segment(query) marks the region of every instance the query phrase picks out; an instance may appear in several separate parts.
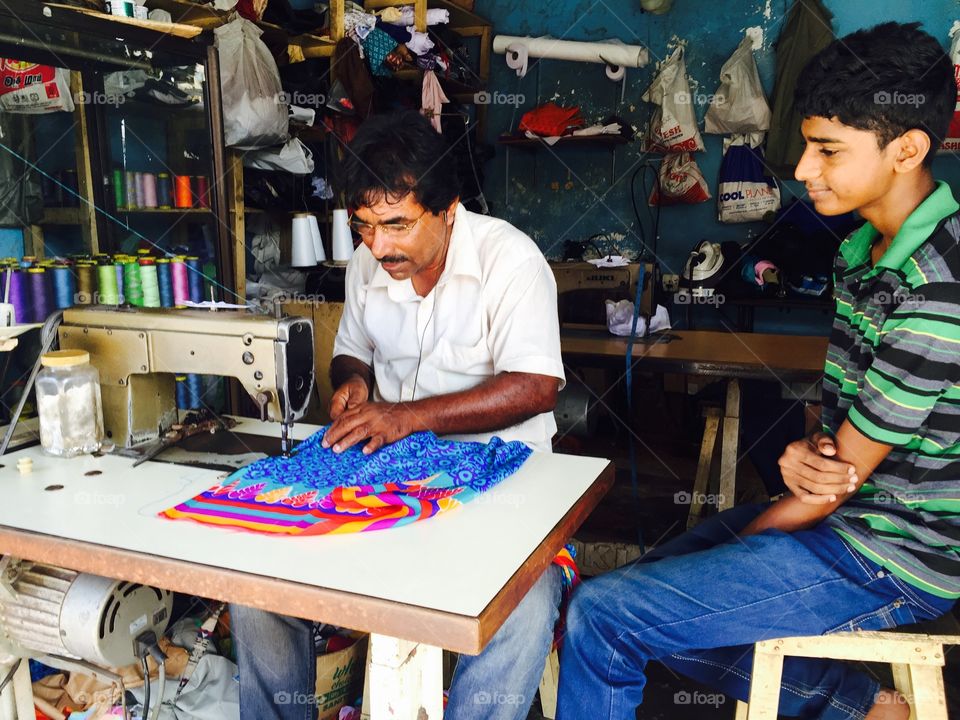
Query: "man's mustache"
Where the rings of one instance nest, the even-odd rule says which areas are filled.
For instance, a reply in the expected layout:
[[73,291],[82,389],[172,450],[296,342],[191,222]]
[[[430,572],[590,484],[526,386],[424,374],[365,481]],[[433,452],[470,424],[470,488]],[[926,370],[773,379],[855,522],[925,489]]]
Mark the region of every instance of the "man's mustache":
[[409,259],[404,256],[385,256],[377,259],[380,264],[386,263],[389,264],[405,262]]

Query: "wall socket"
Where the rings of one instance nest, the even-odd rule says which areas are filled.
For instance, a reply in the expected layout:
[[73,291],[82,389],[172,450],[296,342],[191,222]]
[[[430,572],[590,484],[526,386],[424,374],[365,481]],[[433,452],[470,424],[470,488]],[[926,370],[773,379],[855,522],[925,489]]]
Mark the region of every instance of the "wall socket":
[[675,274],[663,274],[661,280],[663,290],[669,292],[675,292],[678,290],[679,282],[679,275]]

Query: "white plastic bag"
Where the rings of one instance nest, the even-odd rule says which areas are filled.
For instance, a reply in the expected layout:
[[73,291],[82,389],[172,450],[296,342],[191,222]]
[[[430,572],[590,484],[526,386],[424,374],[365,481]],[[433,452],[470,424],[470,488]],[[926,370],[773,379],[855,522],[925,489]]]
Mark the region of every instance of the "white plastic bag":
[[717,134],[740,133],[749,133],[768,130],[770,126],[771,112],[763,91],[753,53],[752,39],[746,35],[729,59],[722,66],[720,74],[721,82],[706,113],[705,120],[705,132]]
[[642,100],[658,105],[652,116],[646,140],[646,151],[670,153],[702,151],[704,147],[698,128],[681,46],[677,48],[661,66],[658,73],[644,94]]
[[247,149],[273,146],[283,143],[288,139],[288,112],[276,63],[266,46],[260,39],[262,32],[256,25],[242,18],[238,18],[214,30],[219,55],[225,142],[227,146]]
[[[957,152],[960,148],[960,91],[958,96],[953,117],[949,126],[946,137],[940,146],[939,152]],[[954,65],[955,75],[960,90],[960,21],[955,21],[952,26],[949,35],[951,39],[950,52],[950,58]]]
[[697,164],[690,153],[684,152],[666,155],[660,165],[658,172],[658,183],[654,186],[648,201],[650,206],[681,204],[694,204],[706,201],[711,198],[708,186]]
[[737,223],[761,221],[767,213],[779,211],[781,203],[780,190],[775,181],[764,175],[762,151],[759,147],[764,133],[757,133],[752,136],[736,135],[724,141],[724,158],[720,166],[717,194],[718,220],[722,223]]
[[66,69],[3,58],[0,62],[0,110],[11,113],[40,114],[62,111],[73,113],[75,106],[70,89],[70,71]]
[[299,175],[311,174],[314,169],[314,163],[312,151],[297,138],[291,138],[288,142],[279,147],[256,150],[244,154],[243,166],[262,170],[283,171]]

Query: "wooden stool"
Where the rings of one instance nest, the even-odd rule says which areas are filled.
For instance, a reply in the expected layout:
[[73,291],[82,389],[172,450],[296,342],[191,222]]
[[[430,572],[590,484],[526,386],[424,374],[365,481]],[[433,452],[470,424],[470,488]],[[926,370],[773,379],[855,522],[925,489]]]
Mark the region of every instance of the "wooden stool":
[[738,703],[736,720],[777,720],[784,657],[791,656],[891,663],[896,688],[907,700],[911,709],[910,720],[948,720],[947,708],[941,667],[945,664],[943,646],[960,644],[960,636],[909,634],[886,632],[846,632],[820,636],[783,638],[756,643],[749,699],[749,705]]

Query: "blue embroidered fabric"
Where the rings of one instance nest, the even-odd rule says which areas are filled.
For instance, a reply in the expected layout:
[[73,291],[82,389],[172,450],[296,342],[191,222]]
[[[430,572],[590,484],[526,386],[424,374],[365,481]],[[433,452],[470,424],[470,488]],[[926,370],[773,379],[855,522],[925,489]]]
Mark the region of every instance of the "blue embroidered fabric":
[[379,485],[391,482],[407,482],[424,479],[440,473],[447,473],[454,485],[468,487],[477,492],[483,492],[517,471],[532,452],[526,445],[517,441],[506,442],[494,436],[488,443],[442,440],[430,432],[421,432],[410,435],[369,455],[362,454],[362,442],[339,454],[320,445],[327,429],[323,428],[297,446],[289,458],[273,457],[260,460],[239,471],[244,483],[265,482],[268,488],[275,485],[296,485],[296,492],[315,490],[325,493],[336,487]]

